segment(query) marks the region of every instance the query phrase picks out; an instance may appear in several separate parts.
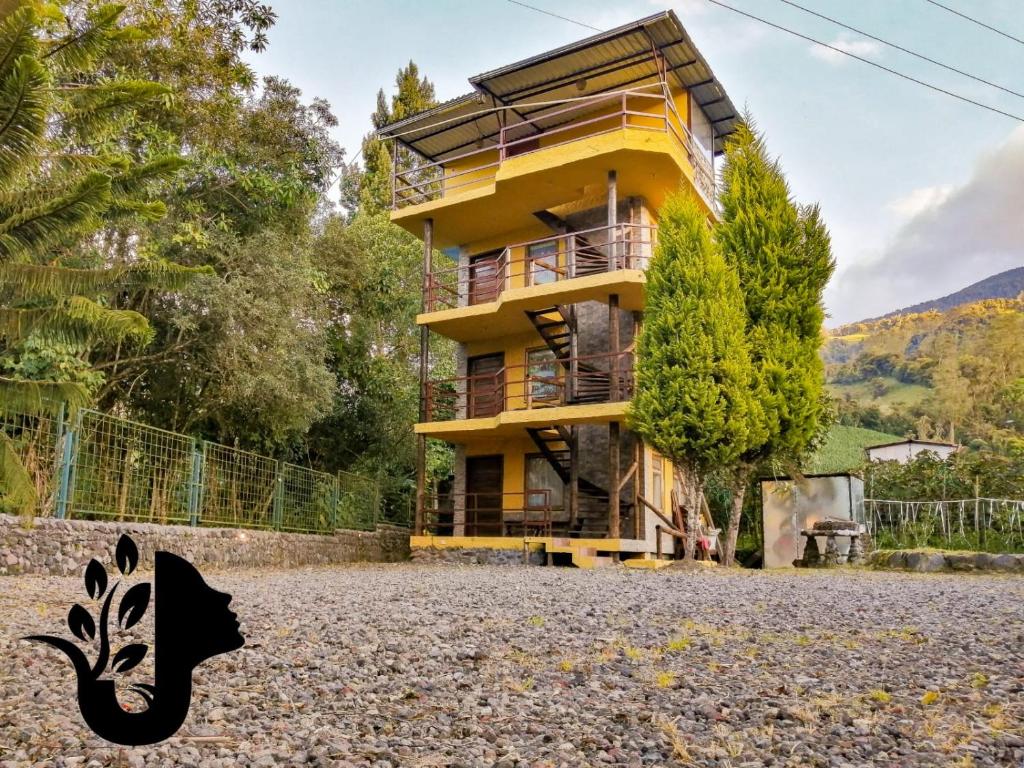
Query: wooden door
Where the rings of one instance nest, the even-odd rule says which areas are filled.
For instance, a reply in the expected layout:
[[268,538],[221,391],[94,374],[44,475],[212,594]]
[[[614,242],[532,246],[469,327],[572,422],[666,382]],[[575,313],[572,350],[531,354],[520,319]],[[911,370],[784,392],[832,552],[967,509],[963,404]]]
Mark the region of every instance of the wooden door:
[[502,251],[495,251],[471,257],[469,261],[469,305],[491,302],[496,300],[501,290],[499,268],[499,261]]
[[498,353],[469,358],[467,368],[468,373],[467,390],[467,418],[473,418],[495,416],[503,410],[504,398],[504,353]]
[[503,483],[503,455],[489,456],[467,457],[466,464],[466,536],[499,536],[503,534],[502,515]]

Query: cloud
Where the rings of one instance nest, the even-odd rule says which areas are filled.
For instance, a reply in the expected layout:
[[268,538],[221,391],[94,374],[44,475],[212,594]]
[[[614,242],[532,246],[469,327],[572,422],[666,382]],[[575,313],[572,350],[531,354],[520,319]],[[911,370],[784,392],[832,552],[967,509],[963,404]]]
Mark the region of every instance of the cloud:
[[1024,264],[1024,125],[1013,132],[997,149],[980,157],[968,182],[958,187],[934,187],[918,190],[887,206],[896,213],[905,212],[909,217],[876,257],[856,262],[835,277],[825,299],[836,324],[878,315],[922,301],[945,295],[998,272]]
[[[856,38],[848,34],[844,33],[828,43],[834,48],[865,58],[875,58],[881,53],[882,45],[875,41],[863,38]],[[838,52],[817,44],[812,44],[809,50],[812,56],[826,62],[833,64],[838,64],[850,58]]]
[[901,219],[908,220],[942,204],[951,196],[955,189],[954,185],[936,185],[916,189],[905,196],[894,200],[887,204],[886,208]]

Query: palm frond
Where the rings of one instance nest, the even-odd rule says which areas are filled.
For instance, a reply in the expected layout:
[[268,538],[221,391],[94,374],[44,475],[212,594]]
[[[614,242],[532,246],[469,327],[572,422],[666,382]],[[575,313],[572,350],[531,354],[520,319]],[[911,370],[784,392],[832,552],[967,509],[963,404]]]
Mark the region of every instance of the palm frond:
[[9,508],[23,516],[30,516],[34,513],[37,502],[37,494],[31,478],[9,436],[0,431],[0,497]]
[[77,85],[66,90],[67,101],[63,116],[67,124],[80,134],[95,140],[119,128],[119,121],[145,103],[170,93],[170,89],[158,83],[142,80],[116,79],[85,86]]
[[104,53],[117,30],[117,21],[125,9],[124,5],[109,4],[100,7],[89,13],[85,25],[53,41],[44,56],[58,72],[73,73],[89,67]]
[[35,59],[27,55],[23,55],[16,59],[6,73],[0,76],[0,179],[8,179],[13,169],[26,162],[27,157],[39,146],[45,134],[49,98],[47,90],[47,74],[43,66]]
[[0,287],[6,288],[23,301],[33,300],[56,299],[72,295],[97,296],[123,290],[151,290],[174,291],[183,289],[201,277],[212,275],[214,271],[209,267],[188,267],[166,262],[145,262],[131,265],[123,265],[102,269],[77,269],[29,264],[0,263]]
[[164,181],[172,178],[189,162],[184,158],[177,155],[163,155],[143,163],[137,164],[123,173],[112,175],[112,188],[115,194],[124,195],[133,195],[146,184],[155,181]]
[[15,343],[33,335],[55,343],[78,345],[98,342],[114,344],[126,341],[132,341],[145,344],[151,340],[153,332],[145,317],[134,311],[109,309],[83,296],[74,296],[49,306],[24,308],[0,307],[0,337],[7,339],[8,343]]
[[30,255],[42,252],[93,225],[110,204],[111,190],[110,178],[105,174],[91,173],[78,182],[70,191],[40,200],[37,204],[13,208],[9,214],[0,221],[0,259],[10,259],[20,255]]
[[6,77],[13,67],[15,62],[22,56],[35,57],[38,52],[38,45],[35,33],[38,20],[34,9],[30,6],[24,6],[12,12],[0,21],[0,78]]
[[57,415],[63,402],[72,410],[88,405],[89,395],[84,385],[74,382],[36,381],[15,379],[0,376],[0,416],[7,416],[16,414],[27,415]]

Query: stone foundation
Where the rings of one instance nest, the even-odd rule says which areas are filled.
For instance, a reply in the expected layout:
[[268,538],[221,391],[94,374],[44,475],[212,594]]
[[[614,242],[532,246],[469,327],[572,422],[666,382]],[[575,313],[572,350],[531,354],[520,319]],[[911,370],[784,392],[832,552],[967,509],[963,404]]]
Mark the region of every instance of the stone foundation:
[[374,532],[339,530],[332,535],[320,535],[220,528],[35,518],[29,527],[18,517],[0,515],[0,575],[34,574],[45,575],[79,575],[93,556],[104,563],[113,561],[114,548],[121,534],[128,533],[136,543],[140,553],[140,568],[152,568],[154,551],[165,550],[177,554],[205,569],[289,568],[355,562],[394,562],[409,559],[409,530],[381,524]]
[[[525,565],[523,550],[516,550],[481,548],[452,548],[418,547],[411,551],[411,559],[418,563],[440,563],[478,565]],[[545,559],[543,553],[539,550],[531,550],[529,557],[529,565],[543,565]]]
[[867,565],[877,568],[908,570],[918,572],[1008,572],[1024,574],[1024,554],[1002,554],[959,552],[945,552],[933,550],[881,550],[868,554]]

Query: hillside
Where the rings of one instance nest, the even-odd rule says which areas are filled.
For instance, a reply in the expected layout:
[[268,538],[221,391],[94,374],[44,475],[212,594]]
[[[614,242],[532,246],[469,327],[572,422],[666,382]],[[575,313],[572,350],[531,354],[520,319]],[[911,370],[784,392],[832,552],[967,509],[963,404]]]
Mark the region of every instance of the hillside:
[[903,438],[899,436],[864,428],[840,425],[833,425],[823,445],[803,470],[810,474],[824,474],[851,471],[861,467],[865,460],[865,450],[867,446],[897,441]]
[[1024,292],[1024,267],[1018,267],[983,279],[949,295],[896,310],[883,317],[898,315],[917,314],[934,310],[944,311],[960,306],[987,299],[1014,298]]

